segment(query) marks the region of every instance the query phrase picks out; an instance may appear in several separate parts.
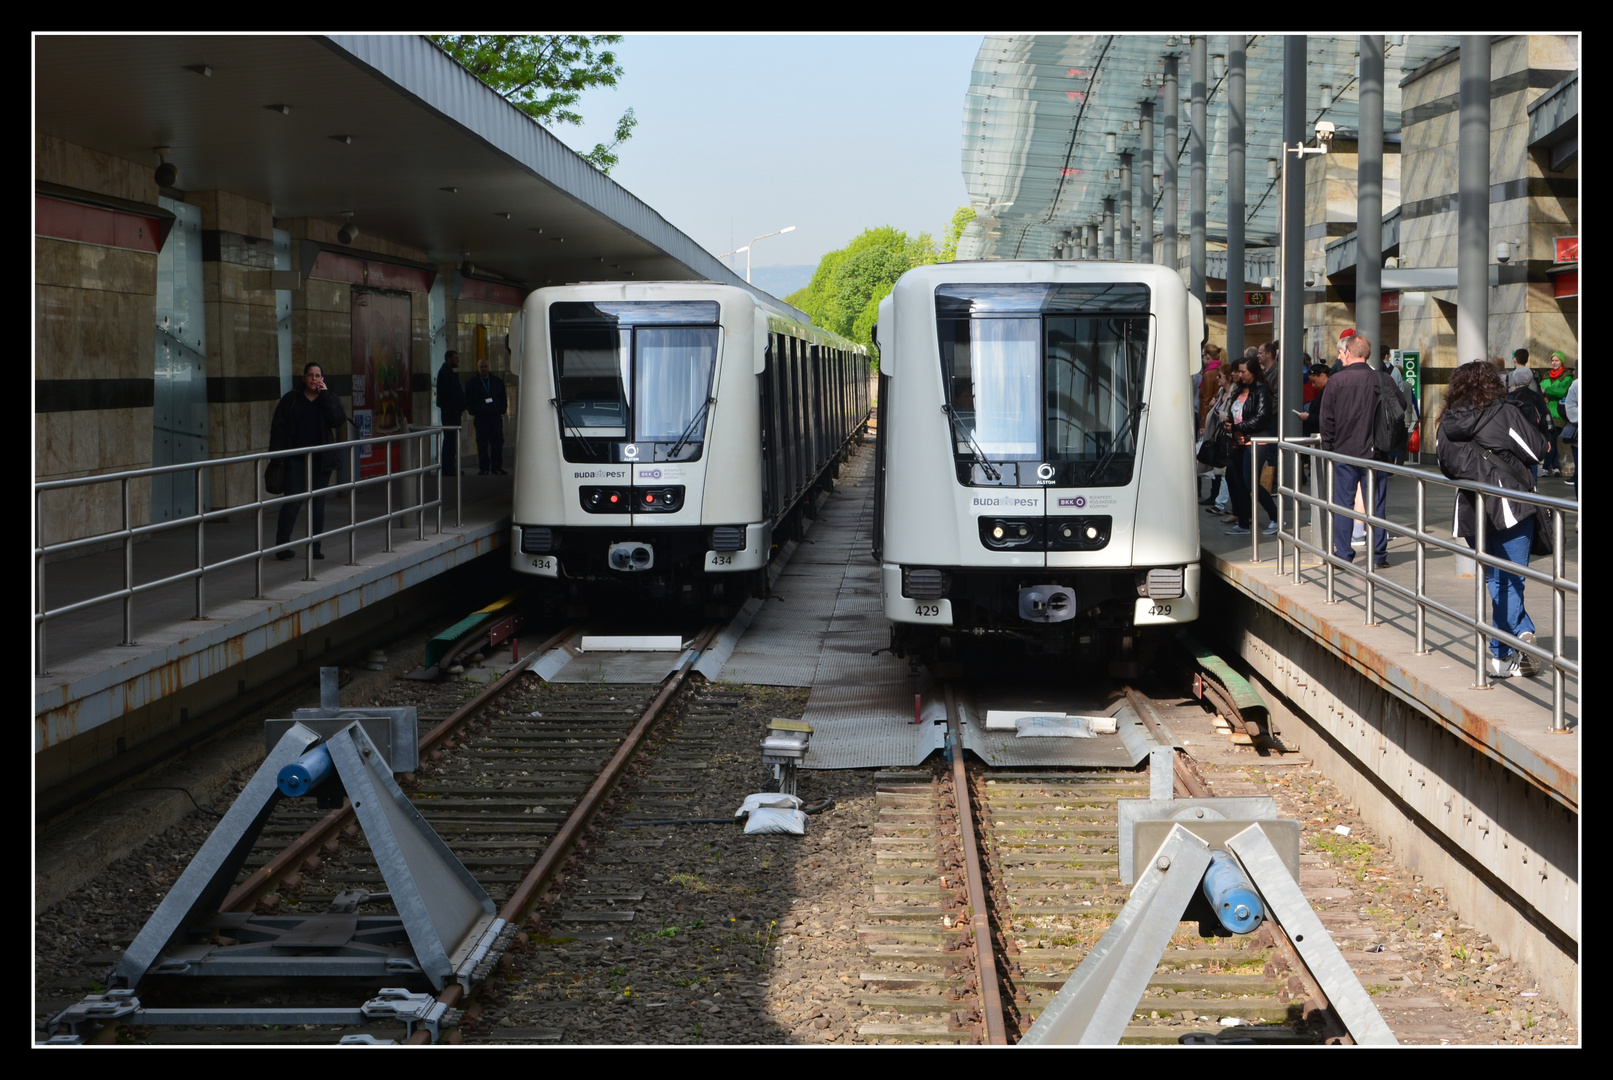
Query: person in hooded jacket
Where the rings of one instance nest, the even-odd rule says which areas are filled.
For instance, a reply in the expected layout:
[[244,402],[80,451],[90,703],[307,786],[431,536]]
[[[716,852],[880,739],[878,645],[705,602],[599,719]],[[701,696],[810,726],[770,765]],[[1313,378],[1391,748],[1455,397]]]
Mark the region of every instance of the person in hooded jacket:
[[[1535,491],[1534,470],[1544,459],[1549,442],[1508,398],[1500,373],[1487,361],[1474,361],[1455,369],[1437,425],[1437,458],[1445,477],[1523,491]],[[1486,554],[1523,566],[1528,564],[1537,523],[1537,507],[1532,503],[1497,497],[1485,498],[1486,513],[1484,547]],[[1524,578],[1494,565],[1483,568],[1492,604],[1492,623],[1503,632],[1533,646],[1536,628],[1524,607]],[[1538,659],[1492,637],[1489,671],[1492,677],[1534,676],[1540,669]],[[1456,498],[1454,532],[1474,547],[1477,530],[1477,494],[1461,489]]]
[[1272,434],[1276,426],[1274,395],[1264,381],[1264,375],[1258,359],[1244,358],[1233,362],[1231,370],[1234,381],[1228,409],[1228,422],[1225,427],[1231,442],[1232,457],[1226,469],[1232,509],[1238,522],[1224,532],[1230,535],[1248,535],[1254,522],[1251,494],[1258,494],[1260,507],[1268,514],[1269,524],[1264,533],[1269,535],[1276,532],[1277,507],[1272,494],[1258,482],[1265,465],[1276,465],[1276,445],[1268,444],[1258,450],[1258,462],[1252,462],[1251,439]]
[[1566,356],[1560,349],[1550,353],[1549,370],[1539,380],[1540,390],[1546,401],[1553,419],[1555,431],[1548,436],[1552,444],[1552,448],[1545,462],[1545,470],[1551,475],[1562,476],[1557,438],[1567,421],[1561,404],[1574,380],[1573,376],[1566,368]]

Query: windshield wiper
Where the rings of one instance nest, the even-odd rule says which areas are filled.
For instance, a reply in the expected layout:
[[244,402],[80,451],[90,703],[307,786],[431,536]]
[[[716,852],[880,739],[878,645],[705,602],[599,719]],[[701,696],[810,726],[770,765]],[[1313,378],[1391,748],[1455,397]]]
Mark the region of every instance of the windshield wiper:
[[[1119,442],[1112,438],[1108,448],[1090,468],[1087,475],[1087,483],[1094,483],[1105,472],[1117,453]],[[1121,428],[1129,431],[1134,452],[1137,442],[1137,433],[1142,413],[1149,407],[1146,402],[1139,400],[1129,408]]]
[[996,481],[1001,479],[1001,473],[993,466],[975,440],[971,431],[960,427],[961,421],[951,403],[944,403],[941,408],[949,416],[954,435],[961,434],[971,448],[975,463],[979,465],[990,480]]
[[569,427],[573,436],[580,440],[585,454],[591,459],[596,456],[591,440],[582,433],[582,426],[571,422],[567,410],[567,404],[560,397],[550,399],[551,406],[555,407],[562,421],[563,429]]
[[713,396],[708,398],[688,424],[668,455],[668,461],[676,460],[677,455],[689,440],[696,427],[705,416],[716,400]]

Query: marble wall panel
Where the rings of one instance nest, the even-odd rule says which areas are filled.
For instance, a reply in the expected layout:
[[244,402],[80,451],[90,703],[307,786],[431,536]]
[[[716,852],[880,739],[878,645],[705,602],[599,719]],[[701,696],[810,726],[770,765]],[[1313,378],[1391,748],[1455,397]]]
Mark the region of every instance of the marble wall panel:
[[252,304],[223,303],[209,306],[209,376],[279,376],[277,323],[274,309]]
[[45,286],[35,288],[35,315],[34,368],[36,378],[149,378],[152,373],[154,342],[154,299],[150,297]]
[[154,178],[156,163],[142,164],[90,149],[47,134],[35,132],[35,179],[114,197],[155,205],[159,194]]
[[1565,72],[1578,69],[1581,65],[1579,35],[1531,35],[1527,37],[1528,53],[1527,65],[1538,69],[1559,70]]
[[66,286],[100,291],[134,293],[154,296],[156,288],[157,254],[35,236],[35,283]]
[[351,311],[351,288],[345,284],[314,279],[305,282],[302,289],[295,291],[293,295],[293,308],[310,311],[337,312],[345,316]]

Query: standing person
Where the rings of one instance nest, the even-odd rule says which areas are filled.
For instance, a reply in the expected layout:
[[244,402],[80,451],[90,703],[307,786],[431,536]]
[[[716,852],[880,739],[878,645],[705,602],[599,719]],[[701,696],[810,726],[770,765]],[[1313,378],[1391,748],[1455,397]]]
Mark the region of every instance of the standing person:
[[[284,395],[277,406],[271,422],[270,451],[325,446],[336,441],[336,431],[347,422],[339,398],[325,386],[321,365],[310,361],[304,368],[303,386]],[[306,483],[307,461],[302,457],[283,458],[284,495],[297,495],[309,490]],[[284,503],[279,510],[276,535],[276,546],[289,543],[303,502]],[[312,454],[313,489],[318,490],[328,486],[330,472],[337,467],[336,452],[327,450]],[[325,497],[319,494],[312,499],[311,522],[315,537],[324,531]],[[314,559],[323,559],[321,544],[316,538],[312,548]],[[276,559],[289,560],[296,556],[290,549],[277,552]]]
[[1563,411],[1567,419],[1567,425],[1563,432],[1563,441],[1570,447],[1572,458],[1574,475],[1565,481],[1568,485],[1577,487],[1578,474],[1577,463],[1577,454],[1580,384],[1576,379],[1569,387],[1562,402]]
[[[1320,408],[1320,432],[1322,449],[1369,461],[1385,462],[1389,455],[1377,453],[1370,444],[1374,413],[1380,385],[1399,395],[1403,406],[1404,398],[1385,374],[1373,370],[1367,363],[1373,345],[1358,333],[1348,339],[1344,366],[1331,377]],[[1353,508],[1358,491],[1366,488],[1369,466],[1340,463],[1334,465],[1335,483],[1331,500],[1336,507]],[[1355,521],[1347,515],[1335,514],[1333,544],[1335,556],[1352,563],[1355,554],[1350,543]],[[1372,517],[1385,518],[1388,473],[1371,469],[1374,490]],[[1373,529],[1373,567],[1387,568],[1388,532],[1381,527]]]
[[[460,361],[457,350],[448,350],[437,375],[436,384],[436,403],[441,413],[442,426],[456,428],[460,425],[465,406],[464,386],[456,372]],[[441,462],[443,471],[458,475],[458,456],[460,432],[456,430],[452,432],[445,432],[442,445]]]
[[[1484,360],[1462,365],[1453,373],[1439,419],[1437,457],[1445,476],[1519,491],[1534,491],[1532,469],[1544,459],[1548,440],[1506,398],[1506,388],[1496,370]],[[1537,522],[1537,507],[1529,503],[1498,497],[1486,497],[1485,553],[1527,567]],[[1524,607],[1524,578],[1490,565],[1483,571],[1492,602],[1492,622],[1499,630],[1530,645],[1535,645],[1535,627]],[[1533,676],[1541,669],[1537,658],[1491,638],[1489,672],[1494,677]],[[1462,489],[1456,499],[1454,531],[1473,545],[1476,535],[1476,494]]]
[[1545,471],[1551,475],[1561,476],[1560,459],[1557,437],[1566,423],[1561,404],[1574,380],[1566,368],[1566,355],[1557,349],[1550,354],[1550,366],[1546,375],[1540,379],[1540,389],[1551,413],[1555,430],[1550,436],[1551,446],[1544,464]]
[[1526,421],[1534,427],[1549,443],[1553,441],[1555,433],[1550,412],[1545,398],[1535,387],[1533,373],[1526,367],[1514,369],[1507,379],[1506,400],[1519,409]]
[[1197,430],[1202,431],[1212,406],[1224,384],[1220,376],[1223,359],[1222,348],[1212,343],[1206,343],[1202,352],[1202,370],[1199,377],[1198,394]]
[[1256,355],[1262,369],[1263,380],[1268,387],[1274,389],[1277,382],[1276,364],[1279,358],[1279,346],[1276,340],[1262,344],[1258,347]]
[[1266,385],[1258,359],[1246,358],[1233,363],[1233,376],[1235,380],[1226,429],[1232,440],[1232,458],[1227,468],[1232,509],[1239,516],[1235,525],[1225,531],[1230,535],[1246,535],[1250,533],[1253,514],[1251,496],[1258,491],[1260,505],[1271,520],[1264,534],[1275,534],[1277,510],[1274,498],[1259,482],[1262,471],[1269,464],[1275,467],[1276,449],[1274,444],[1264,445],[1258,452],[1259,462],[1251,463],[1251,439],[1268,435],[1275,429],[1276,414],[1273,394]]
[[[1206,438],[1213,438],[1222,446],[1216,453],[1211,470],[1211,488],[1209,494],[1199,502],[1209,513],[1225,507],[1228,497],[1228,491],[1223,484],[1226,473],[1226,460],[1223,451],[1230,441],[1224,430],[1228,416],[1227,409],[1231,397],[1230,365],[1218,363],[1213,375],[1214,395],[1204,417],[1202,429]],[[1208,374],[1205,382],[1212,382]]]
[[466,409],[474,417],[478,454],[479,475],[506,475],[502,465],[503,433],[503,417],[507,412],[507,399],[505,385],[501,378],[491,375],[489,362],[484,358],[477,362],[478,376],[466,382]]
[[[1517,348],[1513,354],[1514,371],[1521,370],[1529,373],[1529,352],[1527,348]],[[1533,373],[1530,372],[1531,381],[1533,381]]]
[[1347,361],[1346,353],[1350,339],[1356,335],[1356,329],[1347,327],[1340,335],[1337,345],[1337,358],[1330,368],[1330,374],[1336,375],[1342,370]]
[[[1327,366],[1320,364],[1313,364],[1309,369],[1306,389],[1311,395],[1300,414],[1302,424],[1301,431],[1303,436],[1311,436],[1319,434],[1321,404],[1331,373]],[[1308,482],[1312,463],[1311,455],[1301,455],[1302,468],[1304,476],[1302,482]]]

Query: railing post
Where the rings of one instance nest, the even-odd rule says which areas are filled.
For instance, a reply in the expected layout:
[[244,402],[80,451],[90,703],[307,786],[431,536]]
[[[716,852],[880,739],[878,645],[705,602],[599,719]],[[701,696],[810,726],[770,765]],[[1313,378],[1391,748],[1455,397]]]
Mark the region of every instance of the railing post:
[[356,565],[357,500],[357,487],[359,467],[357,445],[350,445],[345,452],[348,457],[348,482],[347,497],[349,505],[348,566]]
[[417,458],[414,479],[416,490],[417,514],[417,540],[423,542],[425,537],[424,520],[425,498],[425,473],[427,466],[429,447],[429,434],[423,433],[415,437]]
[[[1563,577],[1564,513],[1553,513],[1552,600],[1553,705],[1551,727],[1552,732],[1562,732],[1566,730],[1564,673],[1556,661],[1560,657],[1564,656],[1563,639],[1566,629],[1564,592],[1559,583]],[[1583,698],[1583,680],[1581,680],[1581,695]]]
[[195,582],[195,618],[200,619],[205,618],[205,509],[203,503],[203,470],[206,466],[198,465],[195,471],[195,505],[197,509],[196,540],[196,568],[198,572]]
[[[1374,527],[1363,522],[1365,541],[1364,595],[1365,625],[1375,625],[1375,546]],[[1363,517],[1369,519],[1375,516],[1376,470],[1371,467],[1372,461],[1368,459]]]
[[1420,537],[1426,535],[1426,480],[1420,475],[1416,482],[1416,530],[1419,538],[1416,544],[1415,559],[1415,591],[1416,595],[1415,620],[1415,642],[1414,651],[1418,656],[1427,654],[1426,635],[1427,614],[1424,600],[1426,593],[1426,548]]
[[460,428],[456,427],[453,432],[456,440],[456,474],[455,478],[456,500],[456,529],[463,528],[462,497],[462,478],[464,474],[463,460],[460,455],[463,451],[463,444],[460,438]]
[[1258,499],[1256,493],[1260,483],[1259,444],[1255,439],[1250,439],[1249,452],[1251,456],[1251,470],[1248,488],[1251,546],[1250,560],[1253,564],[1259,562],[1259,544],[1260,536]]
[[[1481,492],[1475,492],[1476,502],[1474,528],[1475,582],[1475,622],[1481,626],[1492,621],[1485,617],[1486,577],[1488,567],[1479,560],[1483,557],[1487,530],[1486,519],[1485,495]],[[1486,634],[1476,626],[1475,631],[1476,655],[1475,663],[1476,677],[1476,689],[1489,689],[1487,666],[1485,661],[1487,650]]]
[[445,493],[444,488],[444,476],[442,456],[445,433],[440,430],[435,433],[436,443],[437,483],[436,512],[436,533],[440,536],[442,532],[442,518]]
[[35,533],[34,568],[36,580],[35,634],[36,640],[36,678],[47,675],[45,652],[46,621],[42,616],[47,607],[45,597],[45,565],[43,553],[43,541],[40,523],[43,519],[42,508],[42,493],[36,488],[34,493],[35,505]]
[[1335,554],[1332,550],[1336,512],[1335,495],[1337,488],[1336,479],[1335,462],[1330,458],[1325,460],[1327,475],[1327,508],[1324,514],[1326,531],[1325,536],[1319,546],[1327,553],[1324,557],[1326,588],[1326,603],[1331,604],[1337,603],[1336,590],[1336,569],[1333,562]]
[[305,573],[305,580],[313,580],[313,547],[314,525],[313,499],[314,451],[310,450],[303,455],[305,472],[305,486],[304,497],[306,514],[307,544],[304,551]]
[[384,550],[390,554],[393,550],[392,544],[393,508],[393,486],[391,481],[393,475],[391,457],[391,443],[382,443],[382,452],[384,461],[385,518]]
[[264,516],[264,499],[267,493],[264,487],[263,472],[254,460],[253,465],[256,500],[254,511],[255,523],[255,544],[257,557],[254,561],[255,581],[254,599],[263,598]]
[[120,483],[122,502],[122,521],[124,533],[124,587],[126,591],[123,602],[123,613],[124,635],[122,644],[128,646],[135,644],[132,628],[133,596],[133,560],[134,562],[130,489],[131,481],[126,477]]

